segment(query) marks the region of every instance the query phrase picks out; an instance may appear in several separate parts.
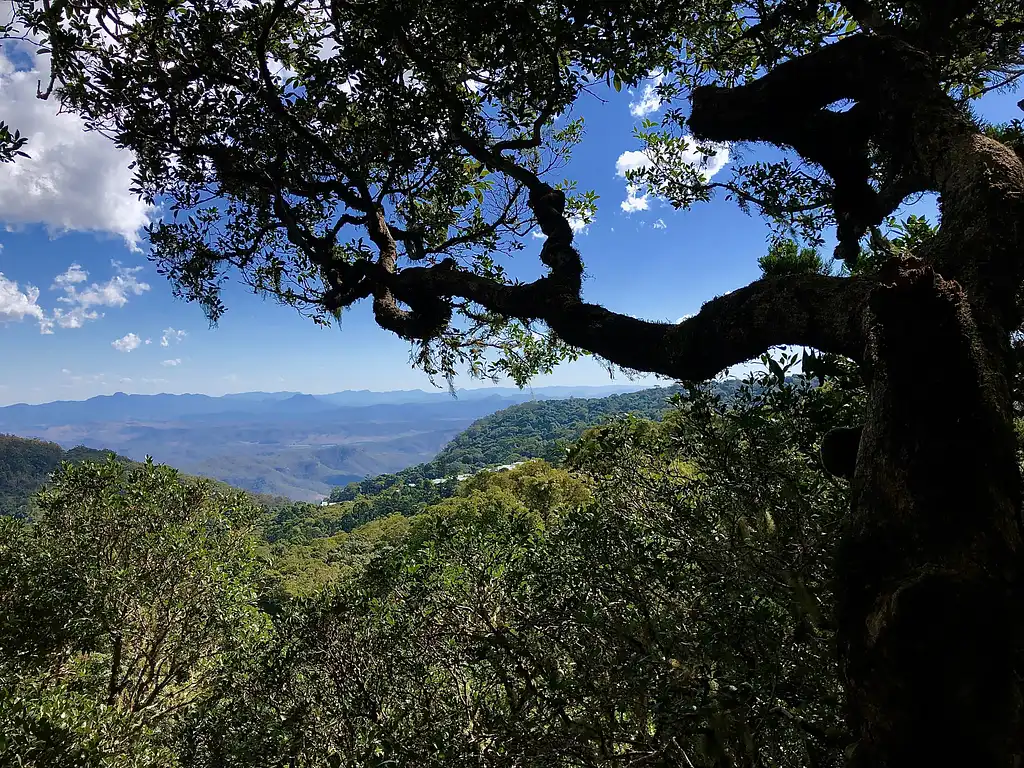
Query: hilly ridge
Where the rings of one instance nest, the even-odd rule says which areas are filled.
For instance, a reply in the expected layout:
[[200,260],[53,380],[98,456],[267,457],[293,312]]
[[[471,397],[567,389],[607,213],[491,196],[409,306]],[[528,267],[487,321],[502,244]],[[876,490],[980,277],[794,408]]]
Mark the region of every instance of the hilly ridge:
[[[431,459],[450,440],[475,421],[507,406],[535,399],[593,393],[602,387],[540,388],[531,392],[500,388],[459,391],[457,399],[443,392],[344,392],[325,395],[294,393],[247,393],[218,397],[203,395],[132,395],[119,393],[78,401],[61,401],[36,405],[19,404],[0,408],[0,431],[55,443],[67,449],[76,446],[113,451],[135,461],[148,456],[188,473],[213,478],[248,491],[313,502],[327,495],[335,487],[370,476],[394,472]],[[620,386],[602,388],[606,393],[630,388]]]

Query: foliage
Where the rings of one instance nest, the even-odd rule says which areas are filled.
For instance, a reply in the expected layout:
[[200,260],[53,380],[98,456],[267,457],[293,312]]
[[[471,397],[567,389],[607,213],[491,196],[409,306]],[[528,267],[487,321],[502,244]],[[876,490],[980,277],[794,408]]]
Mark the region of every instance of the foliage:
[[830,268],[825,263],[816,249],[808,247],[800,247],[797,242],[787,239],[777,239],[772,244],[767,254],[759,259],[758,263],[764,275],[771,276],[794,274],[829,274]]
[[729,402],[702,389],[682,398],[662,424],[630,416],[589,431],[571,452],[567,469],[533,461],[501,473],[482,472],[461,485],[456,495],[410,519],[409,528],[322,599],[284,610],[276,640],[246,666],[197,726],[184,757],[194,766],[430,765],[831,765],[850,739],[841,724],[842,697],[832,650],[830,556],[846,503],[844,486],[821,473],[815,448],[828,425],[854,416],[858,405],[849,392],[830,384],[819,388],[766,374]]
[[241,493],[225,494],[204,483],[180,478],[174,470],[151,464],[127,465],[112,458],[102,464],[63,464],[52,485],[38,495],[39,517],[33,521],[0,520],[0,603],[5,619],[0,636],[0,674],[3,678],[0,713],[4,734],[0,762],[33,765],[168,765],[168,750],[182,715],[210,694],[212,682],[224,672],[228,658],[258,640],[266,631],[265,620],[255,607],[258,579],[252,527],[260,510]]
[[[582,261],[572,245],[572,225],[592,219],[598,198],[556,174],[585,132],[571,112],[576,99],[605,85],[618,89],[656,71],[665,108],[662,124],[645,121],[638,133],[650,163],[630,174],[630,181],[684,208],[723,192],[747,210],[758,209],[780,235],[820,247],[826,227],[835,225],[849,263],[871,227],[920,189],[903,179],[906,153],[876,120],[867,129],[852,101],[875,101],[867,91],[906,75],[885,64],[883,76],[823,77],[801,86],[812,60],[826,61],[840,73],[861,72],[859,51],[884,39],[921,52],[931,63],[928,82],[949,102],[949,113],[970,121],[969,103],[992,90],[1012,87],[1022,75],[1024,28],[1018,5],[1007,0],[932,5],[916,0],[880,4],[784,0],[764,7],[726,0],[668,3],[550,2],[514,6],[492,0],[469,7],[446,0],[412,0],[384,11],[374,5],[303,2],[201,4],[168,11],[163,2],[53,4],[21,0],[19,19],[50,48],[61,102],[134,152],[136,189],[146,201],[167,200],[172,213],[149,231],[155,259],[179,294],[202,305],[213,320],[225,311],[220,289],[229,276],[324,323],[339,322],[345,308],[372,297],[376,322],[412,342],[415,362],[432,374],[451,376],[461,367],[478,376],[510,376],[519,383],[565,359],[591,352],[617,365],[690,379],[715,374],[665,359],[658,344],[637,345],[637,338],[686,336],[695,325],[645,324],[581,301]],[[763,105],[743,89],[776,73],[791,104],[767,103],[793,120],[762,136]],[[508,264],[538,228],[548,236],[538,255],[546,273],[530,284],[514,281]],[[702,109],[711,97],[734,91],[743,110]],[[771,160],[747,159],[745,145],[767,141],[780,150]],[[711,166],[727,144],[731,163],[727,175],[712,177]],[[867,67],[894,54],[871,48]],[[596,317],[622,331],[597,334]],[[829,151],[815,138],[832,134]]]
[[[505,465],[532,458],[542,458],[555,463],[560,461],[567,445],[579,438],[583,431],[609,418],[626,413],[656,419],[667,409],[669,398],[681,390],[677,387],[665,387],[602,398],[535,401],[513,406],[476,422],[446,445],[436,457],[422,468],[425,478],[445,477],[472,472],[490,466]],[[727,389],[731,384],[723,381],[719,386]]]
[[30,157],[27,153],[23,151],[23,147],[27,144],[27,137],[22,136],[19,130],[11,131],[7,123],[0,121],[0,163],[5,163],[12,162],[18,157]]
[[58,469],[63,461],[75,462],[105,460],[110,452],[86,448],[81,446],[65,451],[53,443],[16,437],[12,435],[0,435],[0,515],[24,516],[29,513],[29,501],[32,494],[45,484],[51,473]]
[[265,595],[266,605],[276,612],[280,610],[282,605],[293,598],[313,598],[339,583],[359,573],[375,553],[402,539],[409,530],[410,518],[404,515],[395,515],[375,519],[329,537],[296,542],[282,540],[267,548],[269,586]]
[[[667,408],[669,398],[681,389],[675,387],[650,389],[602,398],[574,398],[559,400],[544,400],[514,405],[479,420],[454,438],[430,461],[390,475],[381,475],[335,489],[329,499],[334,502],[354,501],[359,497],[380,496],[388,491],[400,497],[391,513],[402,513],[410,506],[428,504],[451,495],[455,487],[423,481],[450,479],[490,467],[509,465],[532,458],[542,458],[554,463],[561,461],[567,447],[587,429],[612,416],[629,413],[657,419]],[[715,384],[725,392],[734,387],[734,381],[726,380]]]

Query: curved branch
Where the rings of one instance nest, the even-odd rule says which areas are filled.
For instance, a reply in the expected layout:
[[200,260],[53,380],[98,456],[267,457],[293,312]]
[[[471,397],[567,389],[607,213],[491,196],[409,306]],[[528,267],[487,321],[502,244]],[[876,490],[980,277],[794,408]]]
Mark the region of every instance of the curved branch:
[[[906,89],[921,91],[921,77],[930,70],[924,55],[893,38],[862,35],[847,38],[806,55],[784,62],[762,77],[744,85],[731,88],[708,86],[694,89],[689,125],[695,136],[716,141],[763,141],[791,147],[804,157],[822,167],[836,181],[833,198],[842,258],[848,259],[858,253],[857,242],[870,226],[877,225],[902,201],[878,194],[870,184],[871,168],[867,144],[879,135],[884,116],[879,106],[913,101]],[[859,102],[845,113],[832,112],[827,108],[843,98]]]
[[467,299],[503,316],[544,321],[565,343],[586,350],[625,368],[660,374],[680,380],[708,379],[727,367],[749,360],[777,345],[807,346],[861,360],[865,343],[862,328],[862,318],[873,283],[867,279],[804,275],[779,276],[763,279],[706,303],[696,316],[676,325],[633,318],[565,295],[546,277],[525,285],[503,285],[483,277],[441,266],[408,268],[390,277],[393,294],[405,302],[422,293]]
[[516,182],[528,191],[528,206],[532,210],[541,230],[547,236],[539,258],[551,271],[551,278],[559,284],[564,295],[578,298],[582,286],[583,264],[578,252],[572,245],[573,232],[565,213],[565,195],[542,180],[537,174],[506,156],[502,152],[540,146],[542,129],[553,109],[549,104],[534,121],[531,138],[518,141],[498,142],[489,147],[465,128],[466,106],[459,96],[450,90],[443,75],[422,55],[402,31],[395,37],[402,50],[423,72],[451,114],[449,129],[463,149],[492,172],[500,172]]
[[[1024,167],[1010,149],[984,136],[943,89],[926,53],[894,37],[861,33],[786,62],[756,80],[735,88],[705,87],[693,89],[690,127],[696,137],[719,141],[764,141],[792,146],[800,154],[822,166],[836,181],[835,207],[842,258],[858,253],[857,241],[912,194],[930,190],[942,195],[942,248],[935,249],[934,266],[946,277],[970,288],[974,302],[990,303],[1006,329],[1019,326],[1018,288],[1024,281],[1024,234],[1018,224],[1024,217]],[[881,164],[886,180],[877,191],[869,185],[868,139],[881,157],[870,162]],[[840,99],[853,99],[858,103],[845,114],[831,113],[827,107]]]

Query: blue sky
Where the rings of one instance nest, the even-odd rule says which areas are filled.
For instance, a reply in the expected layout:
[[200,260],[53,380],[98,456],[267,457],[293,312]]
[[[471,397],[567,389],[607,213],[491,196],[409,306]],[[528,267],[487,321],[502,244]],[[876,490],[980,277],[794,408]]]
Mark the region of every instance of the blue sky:
[[[292,310],[258,298],[239,286],[230,286],[224,296],[229,309],[216,328],[210,328],[200,308],[172,298],[169,285],[146,260],[146,243],[138,240],[137,227],[153,214],[128,194],[130,157],[95,134],[84,134],[76,117],[55,114],[56,104],[35,99],[35,86],[45,62],[33,63],[7,48],[0,58],[0,117],[29,135],[31,159],[0,167],[0,364],[0,404],[82,398],[113,392],[199,392],[211,394],[257,390],[294,390],[315,393],[354,389],[386,390],[431,387],[426,376],[408,365],[408,345],[374,325],[368,304],[347,311],[341,328],[321,329]],[[561,173],[601,196],[596,220],[576,239],[587,266],[586,298],[621,312],[651,319],[672,320],[696,311],[704,301],[755,280],[767,233],[764,225],[721,198],[685,213],[650,198],[646,210],[623,211],[627,189],[615,166],[623,153],[640,149],[633,135],[645,97],[642,86],[636,93],[607,91],[604,100],[586,96],[576,109],[586,120],[587,134],[569,166]],[[560,366],[552,375],[538,378],[536,384],[610,384],[606,371],[586,360]],[[1019,116],[1016,94],[989,95],[978,111],[996,122]],[[541,242],[534,239],[518,257],[516,272],[541,269],[536,257]],[[459,386],[480,386],[464,377]]]

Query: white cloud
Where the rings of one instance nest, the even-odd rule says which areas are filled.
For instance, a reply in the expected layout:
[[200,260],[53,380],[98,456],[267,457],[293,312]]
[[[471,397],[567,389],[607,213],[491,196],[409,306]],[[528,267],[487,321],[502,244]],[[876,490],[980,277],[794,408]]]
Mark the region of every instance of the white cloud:
[[160,342],[160,346],[164,347],[168,347],[172,342],[179,343],[184,339],[187,334],[185,331],[175,329],[171,327],[164,330]]
[[[729,161],[729,148],[726,144],[715,147],[713,152],[706,160],[704,153],[697,148],[689,136],[683,138],[682,147],[671,161],[679,165],[687,165],[699,171],[705,181],[709,180],[721,170]],[[620,154],[615,163],[616,176],[625,179],[629,171],[650,167],[653,161],[643,150],[629,150]],[[624,212],[630,213],[649,209],[648,195],[639,193],[639,188],[627,182],[627,198],[619,205]]]
[[178,359],[169,359],[162,361],[161,365],[168,367],[175,367],[180,365],[182,361],[179,357]]
[[639,100],[630,103],[629,108],[632,115],[639,118],[655,112],[660,108],[662,101],[656,90],[656,89],[662,82],[664,78],[664,73],[652,74],[648,76],[651,78],[651,82],[647,83],[644,87]]
[[288,68],[278,59],[271,54],[268,58],[268,69],[270,70],[271,76],[279,86],[283,85],[289,80],[297,75],[296,71]]
[[[138,279],[137,274],[143,267],[124,268],[119,262],[111,261],[116,274],[104,283],[92,283],[82,289],[77,285],[87,279],[88,274],[77,265],[73,265],[69,270],[55,278],[53,289],[62,288],[65,294],[56,300],[69,307],[65,309],[60,307],[54,309],[52,317],[61,328],[79,328],[88,320],[94,320],[103,315],[93,307],[123,307],[128,301],[130,296],[138,296],[150,289],[150,285]],[[74,279],[67,279],[70,273]]]
[[636,150],[624,151],[616,160],[616,175],[624,179],[627,172],[641,168],[651,166],[651,160],[644,151]]
[[659,218],[653,223],[652,227],[655,229],[662,229],[662,230],[667,228],[667,226],[663,219]]
[[55,277],[51,288],[62,288],[66,286],[83,282],[87,279],[88,274],[78,263],[72,263],[65,272]]
[[[487,87],[485,83],[475,79],[470,78],[465,81],[466,88],[476,95]],[[489,79],[491,75],[488,71],[484,70],[479,73],[480,77],[487,79]]]
[[149,345],[152,344],[152,339],[150,338],[146,338],[144,342],[145,345]]
[[141,340],[139,336],[134,333],[129,333],[124,336],[110,343],[117,351],[127,353],[132,351],[140,346]]
[[[0,220],[12,227],[40,223],[53,235],[69,231],[109,232],[121,236],[131,248],[138,248],[140,229],[150,222],[150,208],[130,192],[132,155],[97,132],[86,132],[82,118],[69,113],[58,114],[59,101],[54,97],[45,101],[37,98],[37,82],[49,82],[49,59],[46,55],[37,56],[33,47],[23,44],[8,43],[0,52],[0,114],[8,116],[13,127],[29,139],[24,149],[31,157],[0,165]],[[31,68],[17,67],[9,55],[14,49],[20,62],[28,58]]]
[[585,234],[588,227],[591,222],[587,222],[579,217],[570,217],[568,222],[574,234]]
[[677,324],[682,323],[682,322],[695,316],[694,314],[685,314],[679,318],[674,322]]
[[52,322],[47,318],[44,309],[37,303],[40,293],[38,288],[27,284],[22,290],[17,283],[8,278],[0,271],[0,322],[9,321],[22,321],[27,317],[34,318],[40,325],[41,332],[45,334],[52,333]]
[[423,91],[425,87],[422,80],[420,79],[412,69],[406,69],[401,76],[401,83],[411,90],[419,91]]
[[621,209],[627,213],[635,213],[633,212],[648,210],[649,206],[647,194],[639,195],[639,188],[635,185],[627,185],[627,198],[620,203]]
[[[594,221],[587,222],[581,217],[572,216],[567,220],[574,235],[582,234],[586,234],[589,227]],[[539,229],[534,229],[531,233],[532,237],[537,239],[544,240],[547,236]]]
[[100,384],[105,383],[106,373],[96,373],[98,374],[70,375],[70,384],[65,384],[62,386],[68,386],[86,384]]

